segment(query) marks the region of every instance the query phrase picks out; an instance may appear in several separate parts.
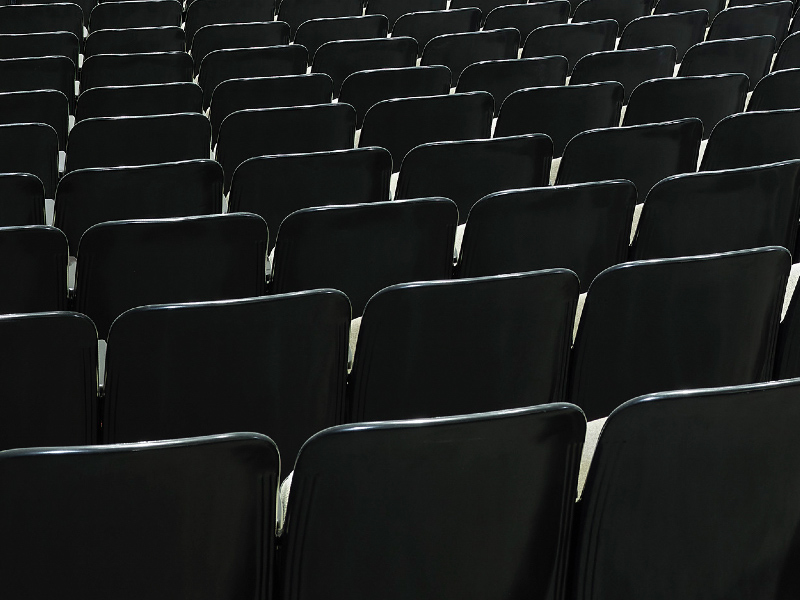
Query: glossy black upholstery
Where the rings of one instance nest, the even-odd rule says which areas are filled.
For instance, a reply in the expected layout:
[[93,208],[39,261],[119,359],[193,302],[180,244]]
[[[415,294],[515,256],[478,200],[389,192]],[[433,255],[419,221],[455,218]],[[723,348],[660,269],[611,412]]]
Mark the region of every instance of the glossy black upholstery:
[[725,6],[727,0],[657,0],[653,14],[663,14],[689,11],[699,9],[705,9],[709,14],[709,20],[712,20]]
[[293,35],[302,23],[313,19],[352,16],[362,16],[362,0],[281,0],[278,12],[278,20],[288,23],[291,29]]
[[800,31],[787,37],[781,45],[777,54],[772,71],[777,71],[792,68],[800,68]]
[[583,408],[589,420],[607,416],[612,410],[627,400],[652,391],[742,384],[768,380],[771,376],[778,322],[791,260],[788,250],[776,246],[729,253],[625,263],[605,270],[593,281],[586,299],[571,358],[568,398]]
[[627,260],[632,217],[637,197],[635,186],[629,181],[616,180],[602,182],[512,190],[489,195],[478,201],[469,212],[456,273],[460,277],[475,277],[550,268],[567,268],[578,274],[582,293],[586,291],[594,277],[606,268]]
[[493,109],[493,100],[490,94],[481,92],[437,96],[386,100],[375,104],[365,115],[359,146],[382,146],[392,153],[394,171],[399,170],[404,156],[413,148],[426,142],[488,138],[490,134]]
[[87,118],[123,116],[140,116],[179,113],[202,113],[202,90],[197,84],[189,82],[176,82],[172,83],[121,86],[96,87],[85,91],[79,96],[75,114],[76,122]]
[[4,227],[0,228],[0,252],[4,258],[0,265],[0,278],[8,284],[0,287],[0,313],[21,313],[66,310],[67,254],[66,238],[62,232],[52,227],[41,225]]
[[405,14],[426,11],[444,11],[447,7],[447,0],[369,0],[366,4],[366,14],[381,14],[386,16],[389,20],[389,27],[391,32],[398,18]]
[[680,173],[695,172],[702,135],[702,122],[694,117],[679,120],[653,124],[593,130],[578,134],[567,145],[558,171],[556,183],[560,184],[617,179],[628,179],[636,185],[639,201],[643,200],[654,185],[666,177]]
[[568,358],[579,288],[576,274],[564,269],[477,278],[395,285],[382,290],[370,299],[365,309],[348,386],[352,422],[430,417],[476,413],[562,401],[565,393]]
[[568,61],[559,55],[549,57],[485,61],[471,64],[463,71],[456,88],[456,92],[484,91],[491,93],[494,99],[495,117],[499,112],[502,104],[511,93],[526,88],[545,86],[561,86],[565,84],[568,68]]
[[[82,314],[64,312],[0,315],[0,335],[7,350],[0,364],[0,380],[4,389],[5,400],[0,406],[0,450],[39,446],[97,444],[97,338],[93,323]],[[42,365],[47,367],[47,377],[42,376]]]
[[103,223],[90,227],[81,238],[77,259],[75,309],[89,316],[96,324],[100,338],[105,339],[111,324],[115,318],[130,308],[158,303],[229,299],[256,296],[264,292],[264,272],[268,230],[263,218],[250,214],[232,214],[132,221],[118,221]]
[[[237,169],[231,185],[228,210],[232,212],[252,212],[260,215],[276,230],[285,218],[296,210],[331,204],[342,205],[389,200],[389,184],[392,171],[391,155],[383,148],[369,147],[326,152],[264,156],[248,159]],[[275,241],[270,240],[270,251]]]
[[619,24],[620,29],[624,29],[629,23],[635,19],[649,14],[652,4],[651,0],[583,0],[576,6],[573,16],[573,22],[585,22],[612,19]]
[[163,439],[250,430],[268,434],[280,447],[287,475],[302,444],[316,432],[341,422],[347,366],[347,343],[350,320],[350,303],[343,293],[333,290],[316,290],[311,292],[226,301],[140,307],[123,313],[113,324],[108,336],[104,428],[104,441],[113,443]]
[[789,0],[780,1],[727,8],[719,13],[714,19],[710,26],[707,39],[714,40],[769,35],[775,37],[778,47],[786,36],[793,11],[793,3]]
[[522,58],[561,55],[568,59],[570,73],[579,59],[593,52],[614,50],[619,25],[614,20],[604,20],[587,23],[573,23],[545,26],[533,30],[526,39],[523,47]]
[[198,83],[203,90],[203,108],[207,109],[210,105],[215,88],[225,80],[239,78],[262,77],[305,74],[308,60],[308,51],[301,45],[286,45],[257,48],[240,48],[217,50],[210,53],[204,58],[199,71]]
[[302,23],[297,29],[294,42],[307,48],[310,62],[312,61],[316,52],[323,44],[333,41],[355,39],[386,38],[388,33],[388,19],[382,15],[366,15],[364,16],[341,17],[314,19]]
[[209,158],[211,129],[209,121],[202,113],[178,113],[173,114],[145,116],[88,118],[78,122],[71,130],[67,148],[66,172],[82,168],[126,166]]
[[655,47],[625,50],[617,50],[593,53],[581,58],[573,69],[570,84],[593,83],[607,81],[617,81],[622,84],[625,92],[623,102],[627,103],[628,98],[637,85],[649,79],[669,77],[673,75],[676,62],[676,51],[674,46],[655,46]]
[[48,56],[65,56],[73,62],[76,75],[80,48],[80,39],[70,32],[64,31],[52,32],[33,33],[19,34],[0,34],[0,59]]
[[663,258],[720,252],[775,245],[794,251],[800,214],[800,160],[776,164],[721,171],[691,173],[668,178],[655,185],[648,195],[642,212],[632,253],[635,259]]
[[212,128],[212,144],[216,143],[220,126],[226,117],[239,110],[262,108],[272,108],[331,103],[333,98],[333,82],[328,75],[320,73],[263,77],[254,77],[227,79],[216,86],[212,95],[210,117]]
[[40,57],[9,59],[0,59],[0,92],[28,91],[37,90],[59,90],[69,99],[70,114],[74,111],[75,103],[74,66],[69,58],[61,56],[51,56],[47,57]]
[[700,169],[704,171],[743,167],[800,158],[800,109],[787,109],[785,110],[741,113],[727,117],[719,123],[712,133],[705,151]]
[[348,105],[339,103],[281,108],[239,110],[227,117],[220,127],[215,159],[222,165],[225,175],[225,193],[229,188],[235,169],[248,158],[267,155],[347,149],[353,147],[355,131],[355,110]]
[[561,156],[567,143],[578,133],[592,129],[616,126],[619,122],[624,92],[621,83],[611,81],[593,84],[532,88],[518,91],[511,94],[503,104],[496,125],[495,136],[506,136],[527,133],[544,133],[551,137],[554,147],[554,157]]
[[166,52],[181,52],[185,50],[185,35],[183,29],[174,26],[164,27],[138,28],[111,30],[103,30],[92,32],[86,39],[84,53],[85,58],[98,54],[120,54]]
[[191,45],[191,53],[193,58],[195,74],[199,73],[201,62],[208,54],[216,50],[236,48],[261,47],[289,44],[289,28],[287,24],[279,21],[271,21],[269,22],[247,23],[228,23],[207,25],[201,28],[196,32]]
[[[192,47],[195,34],[200,28],[209,25],[232,23],[260,23],[272,21],[274,17],[274,0],[196,0],[188,5],[185,18],[185,27],[187,47]],[[287,21],[280,17],[279,21]]]
[[725,117],[743,111],[749,85],[748,77],[741,73],[726,74],[667,78],[646,81],[635,88],[629,100],[624,119],[623,125],[636,125],[661,122],[690,117],[698,117],[703,123],[703,137],[707,138],[717,123]]
[[357,128],[361,128],[366,112],[378,102],[389,99],[439,95],[447,95],[451,87],[451,72],[446,66],[429,66],[381,69],[358,71],[348,76],[342,84],[338,102],[349,104],[355,108],[357,113]]
[[504,190],[548,185],[552,154],[552,142],[548,136],[541,134],[533,134],[484,140],[454,141],[423,144],[411,150],[404,159],[397,183],[395,198],[445,197],[454,201],[459,209],[460,223],[465,222],[472,206],[485,195]]
[[44,186],[39,178],[29,173],[1,173],[0,179],[0,226],[29,225],[45,225],[45,199]]
[[118,29],[142,27],[181,26],[183,4],[174,0],[127,0],[123,2],[102,2],[93,8],[90,15],[88,26],[90,32],[106,29]]
[[767,75],[760,80],[755,89],[748,104],[748,111],[761,111],[800,108],[800,98],[798,98],[797,91],[800,87],[800,68],[776,71]]
[[83,10],[77,10],[75,3],[46,3],[26,5],[11,4],[0,7],[0,33],[27,33],[65,31],[73,33],[78,39],[82,39],[84,19]]
[[66,146],[69,115],[69,100],[63,93],[57,90],[35,90],[31,91],[0,93],[0,124],[27,123],[44,123],[52,127],[58,134],[59,150],[64,150]]
[[393,29],[393,36],[406,36],[414,38],[418,43],[418,56],[421,56],[424,49],[428,42],[435,37],[446,34],[472,32],[479,30],[482,16],[479,9],[473,7],[460,9],[425,11],[407,13],[398,18]]
[[471,64],[481,61],[517,58],[520,41],[520,34],[515,28],[441,35],[434,38],[427,43],[422,53],[421,64],[426,65],[442,64],[448,67],[452,73],[453,80],[457,81],[464,69]]
[[[83,447],[60,447],[17,450],[0,453],[0,530],[4,531],[0,545],[0,574],[8,590],[24,590],[27,598],[39,600],[75,590],[86,600],[106,599],[109,589],[124,585],[124,595],[155,600],[186,598],[205,600],[242,595],[249,598],[265,598],[273,583],[274,520],[280,463],[277,449],[271,439],[252,432],[187,440],[172,440],[148,444]],[[65,554],[41,577],[42,554]]]
[[334,96],[338,97],[342,83],[346,77],[358,71],[385,68],[412,67],[416,65],[417,49],[416,39],[407,37],[394,37],[388,38],[345,40],[326,42],[317,50],[310,71],[326,73],[332,78],[334,85]]
[[[330,429],[313,437],[303,448],[297,461],[287,512],[283,600],[380,596],[386,600],[482,597],[489,598],[500,589],[534,600],[560,596],[563,586],[565,554],[572,516],[579,455],[586,425],[582,414],[572,406],[557,404],[486,414],[412,422],[359,424]],[[491,527],[485,527],[487,506],[495,507]],[[386,543],[392,552],[375,551]],[[480,529],[482,543],[474,541]]]
[[55,225],[66,234],[72,256],[76,255],[81,235],[93,225],[108,221],[132,219],[161,218],[221,213],[222,207],[222,191],[223,173],[218,163],[209,159],[122,167],[81,169],[69,172],[59,182],[55,197]]
[[518,29],[521,35],[521,40],[526,40],[528,35],[535,29],[542,26],[567,23],[571,10],[568,0],[547,0],[530,4],[515,4],[499,6],[491,11],[486,17],[484,29],[495,29],[512,27]]
[[453,247],[458,216],[456,205],[447,199],[429,199],[383,202],[342,206],[329,206],[305,209],[292,213],[281,224],[277,236],[270,292],[277,293],[327,287],[342,290],[351,301],[353,318],[361,315],[371,295],[390,285],[417,280],[447,279],[451,276]]
[[121,54],[104,54],[92,56],[86,59],[81,69],[81,90],[84,91],[94,87],[133,85],[192,81],[192,59],[186,52],[160,52],[158,53]]
[[44,186],[46,198],[52,198],[58,176],[58,149],[59,141],[57,133],[51,126],[41,123],[16,124],[0,125],[0,173],[29,173],[37,176]]
[[[573,599],[689,598],[696,594],[701,581],[704,597],[737,600],[760,597],[794,598],[800,591],[793,567],[798,550],[796,537],[790,534],[800,517],[795,429],[800,421],[797,381],[655,394],[634,399],[616,410],[604,425],[577,512]],[[732,487],[737,499],[731,502]]]
[[[76,4],[82,9],[83,17],[84,22],[88,20],[91,11],[93,7],[97,4],[99,0],[75,0],[74,4]],[[42,0],[16,0],[17,4],[23,5],[26,4],[32,4],[34,5],[42,3]]]
[[697,44],[688,50],[678,70],[678,77],[697,75],[706,75],[728,73],[744,73],[749,77],[750,91],[754,88],[757,83],[769,70],[775,48],[775,39],[771,36],[758,36],[754,37],[707,41]]
[[618,46],[620,50],[636,48],[642,48],[661,45],[670,45],[675,47],[677,51],[677,61],[680,62],[688,48],[703,41],[709,17],[705,8],[685,12],[642,16],[630,22],[622,32]]

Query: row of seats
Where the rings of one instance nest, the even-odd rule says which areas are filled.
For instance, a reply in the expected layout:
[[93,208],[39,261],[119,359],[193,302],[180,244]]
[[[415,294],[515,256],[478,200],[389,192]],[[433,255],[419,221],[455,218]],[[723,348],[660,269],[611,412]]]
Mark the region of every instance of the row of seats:
[[[78,590],[81,598],[129,597],[214,599],[229,597],[305,599],[379,596],[383,598],[503,597],[631,600],[644,597],[795,598],[799,590],[792,562],[798,550],[794,533],[800,502],[795,434],[800,423],[798,379],[774,383],[649,395],[632,400],[612,412],[601,434],[581,499],[575,503],[575,484],[586,423],[577,406],[561,404],[441,419],[344,425],[320,432],[305,443],[296,463],[280,537],[276,538],[277,484],[286,468],[272,439],[245,433],[143,444],[18,450],[0,453],[0,568],[4,590],[25,590],[26,598],[47,598]],[[59,555],[42,577],[41,556]]]
[[[567,400],[580,406],[590,420],[602,418],[629,398],[654,391],[769,381],[775,369],[780,377],[800,375],[796,293],[779,334],[779,321],[791,260],[785,248],[771,247],[719,254],[623,263],[605,270],[591,284],[571,349],[580,282],[572,271],[559,269],[448,281],[420,281],[389,286],[372,296],[364,310],[349,379],[347,369],[352,305],[342,292],[329,289],[226,301],[142,306],[157,301],[134,289],[123,289],[132,308],[108,324],[70,311],[0,316],[2,338],[17,351],[2,365],[2,381],[11,401],[4,403],[0,444],[2,448],[164,439],[246,430],[269,434],[291,458],[311,434],[338,423],[465,414]],[[105,386],[99,406],[96,381],[98,333],[107,339]],[[134,284],[139,265],[118,269],[128,281],[104,281],[96,296],[113,294],[126,283]],[[35,378],[43,363],[50,365],[48,378]]]

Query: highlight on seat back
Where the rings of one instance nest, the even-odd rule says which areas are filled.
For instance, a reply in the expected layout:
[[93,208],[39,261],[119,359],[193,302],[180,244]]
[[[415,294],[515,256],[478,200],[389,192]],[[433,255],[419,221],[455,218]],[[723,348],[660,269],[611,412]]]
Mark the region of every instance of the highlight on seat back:
[[22,314],[0,315],[0,333],[4,348],[3,359],[0,363],[0,381],[5,399],[0,406],[0,450],[51,445],[76,445],[97,443],[99,419],[97,413],[97,335],[94,325],[88,317],[72,312],[40,312]]
[[247,213],[160,219],[106,222],[90,227],[81,239],[77,259],[75,306],[77,310],[91,317],[97,326],[100,339],[105,339],[111,322],[124,311],[134,307],[158,303],[229,299],[262,295],[265,285],[265,264],[268,233],[266,224],[261,217]]
[[[36,600],[43,600],[70,590],[80,590],[81,598],[100,600],[116,589],[120,595],[161,600],[187,598],[210,600],[242,594],[249,598],[266,598],[273,584],[276,494],[280,465],[277,447],[268,437],[253,433],[237,433],[218,436],[127,445],[52,447],[0,452],[0,572],[5,590]],[[42,577],[42,555],[60,555]]]
[[693,597],[701,586],[705,598],[742,600],[755,597],[794,598],[800,593],[800,585],[793,567],[799,543],[792,533],[800,517],[800,469],[794,436],[800,423],[800,382],[796,380],[742,386],[648,394],[630,401],[615,410],[604,424],[577,511],[574,563],[570,567],[571,597],[580,600],[607,598],[626,600],[645,597],[659,599]]
[[625,401],[645,393],[707,386],[734,385],[768,380],[772,374],[778,323],[791,261],[790,253],[782,247],[768,247],[725,253],[624,263],[610,268],[598,275],[589,289],[571,356],[568,398],[583,408],[589,420],[604,417]]
[[108,337],[103,441],[113,443],[165,439],[247,430],[265,433],[280,446],[287,475],[303,442],[316,432],[342,422],[351,304],[343,293],[331,289],[305,292],[245,299],[138,307],[124,313],[114,321]]
[[294,474],[284,533],[283,598],[295,600],[380,597],[388,600],[487,597],[502,593],[538,600],[562,596],[567,543],[573,511],[578,462],[585,432],[585,419],[576,407],[560,403],[520,409],[440,419],[352,424],[331,428],[312,437],[301,450]]
[[372,297],[365,308],[348,389],[348,404],[352,408],[351,421],[436,417],[489,411],[560,401],[564,398],[568,357],[579,290],[577,276],[566,268],[542,271],[457,280],[400,284],[383,289]]
[[426,198],[413,200],[327,206],[298,210],[287,217],[281,224],[276,240],[271,294],[319,288],[331,288],[343,291],[351,301],[354,317],[360,317],[370,296],[387,286],[402,282],[451,278],[452,259],[458,211],[453,201],[442,198]]
[[81,94],[76,108],[75,121],[95,117],[134,116],[157,115],[161,114],[202,112],[202,89],[194,82],[174,82],[159,84],[148,84],[125,86],[108,86],[91,88]]

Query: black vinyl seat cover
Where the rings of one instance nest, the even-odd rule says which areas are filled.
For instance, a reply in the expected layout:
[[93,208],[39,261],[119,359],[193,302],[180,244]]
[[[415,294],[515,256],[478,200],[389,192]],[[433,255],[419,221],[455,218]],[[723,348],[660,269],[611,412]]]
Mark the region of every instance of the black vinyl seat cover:
[[554,157],[561,157],[567,144],[578,133],[598,128],[615,127],[619,122],[624,94],[623,85],[615,81],[594,83],[530,88],[517,91],[509,95],[500,110],[494,133],[497,137],[539,132],[547,134],[553,140]]
[[101,2],[92,9],[88,22],[88,27],[90,32],[106,29],[120,29],[142,27],[178,26],[182,24],[183,8],[182,3],[175,0],[126,0],[122,2]]
[[131,308],[148,304],[228,299],[262,295],[265,287],[265,265],[268,228],[260,216],[244,213],[231,214],[131,221],[114,221],[91,226],[82,237],[77,256],[75,306],[77,311],[87,314],[97,324],[99,339],[105,339],[111,324],[118,315]]
[[45,225],[45,193],[43,184],[39,178],[29,173],[1,173],[0,181],[0,227],[19,225]]
[[778,323],[791,261],[790,253],[782,247],[767,247],[719,254],[631,262],[611,267],[596,277],[589,290],[572,352],[568,398],[583,408],[589,420],[607,416],[612,410],[627,400],[654,390],[669,390],[750,383],[769,380],[772,372]]
[[445,279],[451,277],[453,248],[459,211],[451,200],[439,198],[421,199],[338,206],[327,206],[298,210],[284,219],[277,234],[270,293],[281,293],[306,289],[329,288],[342,290],[351,301],[354,317],[360,317],[369,298],[387,286],[411,281]]
[[431,197],[445,197],[455,202],[459,210],[460,222],[464,223],[472,206],[485,195],[504,190],[548,185],[552,153],[552,141],[544,134],[527,135],[477,140],[427,143],[412,149],[405,157],[400,171],[395,194],[395,199]]
[[800,101],[795,93],[800,83],[800,68],[795,68],[776,71],[767,75],[759,81],[754,90],[747,107],[748,112],[753,111],[778,110],[785,109],[800,108]]
[[773,54],[776,48],[775,38],[771,36],[756,36],[752,37],[705,41],[691,47],[686,53],[678,71],[678,77],[730,73],[744,73],[748,78],[751,91],[759,81],[769,70]]
[[53,227],[42,225],[12,226],[0,228],[0,251],[4,259],[0,264],[0,278],[10,284],[0,287],[0,313],[27,313],[65,310],[67,306],[66,285],[67,254],[66,237],[61,231]]
[[191,57],[185,52],[154,52],[152,53],[126,54],[99,54],[87,58],[81,69],[81,90],[85,91],[93,87],[181,82],[191,82],[193,65]]
[[[408,36],[414,38],[418,44],[418,57],[422,55],[424,49],[428,42],[439,35],[479,31],[482,16],[480,10],[475,7],[456,9],[424,11],[406,13],[398,18],[392,31],[392,36]],[[498,29],[501,27],[495,27],[491,29]]]
[[140,116],[181,113],[202,113],[202,90],[197,84],[190,82],[175,82],[173,83],[150,84],[123,86],[108,86],[91,88],[82,93],[79,97],[75,113],[75,122],[95,117]]
[[443,281],[407,283],[384,288],[370,299],[365,309],[348,386],[348,403],[352,410],[352,422],[449,416],[523,407],[533,404],[561,401],[565,393],[567,364],[580,283],[574,273],[565,269]]
[[333,41],[359,39],[386,38],[388,34],[388,19],[383,15],[366,15],[362,16],[355,16],[313,19],[302,23],[295,34],[294,43],[306,47],[309,55],[309,62],[313,62],[315,53],[323,44]]
[[700,120],[695,117],[662,123],[592,130],[578,134],[569,142],[564,152],[555,183],[562,184],[615,179],[628,179],[636,185],[639,197],[641,201],[653,186],[666,177],[675,174],[695,171],[697,163],[703,128]]
[[486,60],[496,60],[517,58],[521,41],[519,31],[513,28],[441,35],[435,37],[428,42],[423,50],[420,64],[425,65],[441,64],[447,66],[451,70],[454,81],[457,81],[464,69],[473,63]]
[[29,173],[37,177],[44,186],[46,198],[52,198],[58,178],[58,163],[59,141],[57,131],[49,125],[42,123],[22,123],[14,124],[0,125],[0,173]]
[[219,164],[208,158],[187,161],[131,166],[80,169],[69,172],[59,181],[55,197],[54,224],[66,234],[72,256],[76,255],[81,236],[92,226],[103,222],[132,219],[161,218],[221,213],[223,174]]
[[676,13],[648,15],[637,18],[630,22],[621,33],[618,49],[642,48],[661,45],[673,45],[677,51],[677,62],[681,61],[689,47],[703,41],[709,20],[708,11],[702,8],[698,9]]
[[211,102],[213,93],[218,85],[228,79],[252,77],[261,77],[305,74],[308,60],[308,51],[301,45],[286,45],[257,48],[238,48],[215,50],[205,56],[199,70],[198,82],[203,90],[203,108],[207,109]]
[[513,27],[520,31],[522,41],[526,40],[528,35],[535,29],[542,26],[567,23],[571,10],[568,0],[547,0],[528,4],[514,4],[498,6],[487,15],[484,25],[485,29],[492,29]]
[[705,171],[674,176],[664,179],[653,187],[647,197],[639,222],[636,238],[632,247],[632,256],[636,259],[662,258],[721,252],[772,245],[781,246],[794,251],[800,214],[800,159],[781,163],[720,171]]
[[717,124],[709,139],[700,168],[703,171],[745,167],[800,158],[800,108],[770,111],[758,111],[735,114],[725,118]]
[[[389,187],[392,170],[391,156],[386,149],[375,147],[324,152],[288,154],[256,157],[247,160],[237,168],[231,185],[228,210],[232,212],[250,212],[261,215],[268,223],[279,224],[294,211],[324,204],[340,205],[372,202],[389,200]],[[274,245],[274,241],[270,240],[270,251]]]
[[216,160],[222,165],[225,176],[225,190],[227,194],[236,168],[248,159],[258,156],[339,150],[352,148],[354,143],[356,116],[354,108],[346,104],[330,104],[262,109],[252,109],[237,111],[225,118],[221,125],[216,150]]
[[345,387],[350,305],[345,295],[335,290],[317,290],[308,292],[235,300],[140,307],[129,310],[115,320],[109,333],[106,367],[104,442],[113,443],[178,438],[251,429],[268,435],[280,446],[287,475],[302,444],[316,432],[341,422]]
[[365,115],[359,145],[384,147],[392,153],[394,171],[398,171],[406,154],[415,147],[428,142],[490,138],[493,109],[493,99],[488,92],[471,92],[438,96],[386,100],[376,103]]
[[209,158],[210,150],[211,126],[205,115],[198,113],[177,113],[175,114],[121,117],[102,117],[85,119],[76,123],[70,134],[67,147],[66,172],[84,168],[126,166]]
[[[0,406],[0,450],[40,446],[97,444],[97,335],[94,325],[88,317],[72,312],[39,312],[23,314],[0,315],[0,334],[9,350],[0,364],[0,376],[6,400]],[[42,365],[47,365],[48,376],[42,377]]]
[[[566,541],[572,517],[579,456],[586,426],[581,412],[571,405],[555,404],[499,412],[440,419],[346,425],[320,432],[303,446],[296,465],[284,531],[283,600],[380,596],[386,600],[491,597],[498,589],[511,590],[523,597],[538,600],[561,594]],[[482,533],[483,543],[475,544],[475,534],[486,524],[486,505],[498,507],[490,526]],[[375,552],[386,543],[393,552]]]
[[[253,432],[129,445],[52,447],[15,450],[0,453],[0,529],[3,533],[0,543],[0,575],[8,590],[25,590],[26,598],[41,600],[75,589],[87,600],[107,598],[110,589],[118,589],[121,596],[165,600],[183,597],[207,600],[243,595],[264,598],[273,585],[276,493],[280,470],[279,452],[271,439]],[[42,552],[65,554],[48,569],[48,577],[40,577]]]
[[569,62],[562,56],[546,57],[475,62],[464,69],[456,87],[456,92],[487,91],[493,95],[496,117],[502,105],[509,95],[516,91],[527,88],[546,86],[565,86]]
[[606,268],[627,260],[632,217],[637,198],[635,186],[629,181],[614,180],[599,182],[511,190],[488,195],[477,202],[469,212],[456,271],[457,277],[474,277],[551,268],[567,268],[578,274],[582,292],[586,292],[593,278]]
[[776,43],[779,47],[787,34],[790,20],[794,11],[794,4],[789,0],[781,0],[761,4],[757,3],[746,6],[732,6],[722,11],[715,16],[709,28],[707,39],[712,40],[749,37],[763,35],[771,35],[776,38]]
[[58,90],[45,89],[39,90],[0,93],[0,124],[29,123],[45,123],[54,129],[58,136],[59,150],[64,150],[66,146],[70,107],[68,97]]
[[271,21],[267,22],[245,23],[228,23],[212,24],[201,27],[195,34],[190,49],[194,63],[194,71],[197,75],[202,61],[207,55],[216,50],[236,48],[261,47],[284,45],[289,44],[289,28],[287,24],[279,21]]
[[661,122],[697,116],[703,123],[703,137],[707,139],[718,122],[729,115],[743,111],[749,85],[749,78],[743,73],[728,73],[725,74],[673,77],[649,80],[638,85],[630,96],[623,123],[624,126]]
[[[637,598],[680,598],[694,595],[701,581],[707,597],[740,600],[756,597],[793,598],[800,592],[792,564],[798,550],[796,537],[788,534],[800,518],[800,485],[794,431],[800,421],[797,380],[652,394],[628,401],[611,414],[600,436],[577,511],[571,598],[584,600],[613,597],[622,600]],[[736,502],[730,501],[730,482],[736,482]]]
[[216,144],[220,126],[226,117],[239,110],[262,108],[273,108],[332,103],[333,97],[333,82],[328,75],[321,73],[311,73],[307,74],[225,79],[216,86],[212,95],[210,117],[212,128],[212,145]]
[[601,51],[609,51],[614,49],[619,26],[612,18],[603,20],[581,23],[568,23],[538,27],[531,32],[525,40],[522,53],[522,58],[558,55],[564,56],[568,60],[570,73],[579,59],[588,54]]

